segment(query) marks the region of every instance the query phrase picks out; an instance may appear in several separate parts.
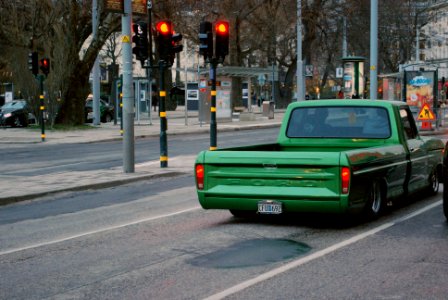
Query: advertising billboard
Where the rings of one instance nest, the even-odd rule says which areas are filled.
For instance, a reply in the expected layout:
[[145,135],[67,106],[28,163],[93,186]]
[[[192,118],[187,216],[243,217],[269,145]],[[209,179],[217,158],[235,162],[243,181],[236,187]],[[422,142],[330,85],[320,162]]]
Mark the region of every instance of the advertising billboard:
[[428,104],[432,108],[434,103],[434,99],[435,71],[406,71],[405,75],[406,81],[406,101],[409,106],[423,107],[423,105]]

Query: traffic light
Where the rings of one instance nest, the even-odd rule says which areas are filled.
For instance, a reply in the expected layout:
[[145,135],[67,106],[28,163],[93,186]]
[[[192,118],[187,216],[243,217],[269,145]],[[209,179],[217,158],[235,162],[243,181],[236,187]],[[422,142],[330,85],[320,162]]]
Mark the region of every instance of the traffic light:
[[163,21],[159,21],[156,25],[157,35],[157,45],[158,49],[159,59],[164,61],[167,62],[171,60],[170,55],[171,57],[172,38],[173,34],[172,33],[172,25],[171,21],[165,20],[161,20]]
[[182,34],[178,33],[173,33],[173,35],[171,38],[171,53],[174,54],[181,52],[184,48],[184,47],[181,43],[180,45],[180,41],[182,41]]
[[140,61],[143,67],[144,62],[148,57],[148,43],[147,24],[143,22],[139,22],[134,24],[133,23],[133,28],[134,36],[132,37],[132,41],[135,45],[132,50],[134,55],[136,55],[136,59]]
[[203,55],[206,62],[211,60],[213,56],[213,38],[212,23],[207,21],[200,22],[199,37],[200,42],[199,51],[200,55]]
[[42,58],[40,61],[40,68],[43,74],[45,74],[47,77],[50,72],[50,59],[46,58]]
[[39,72],[38,63],[38,53],[36,52],[30,52],[28,56],[28,68],[32,73],[35,76],[37,76]]
[[218,61],[222,63],[224,61],[225,57],[225,56],[229,54],[229,22],[225,21],[218,21],[215,25],[216,40],[215,41],[215,56]]
[[179,44],[182,39],[182,35],[178,33],[174,33],[173,29],[172,22],[168,20],[163,20],[156,23],[157,37],[157,42],[159,58],[164,61],[170,66],[173,64],[176,53],[183,51],[183,45]]

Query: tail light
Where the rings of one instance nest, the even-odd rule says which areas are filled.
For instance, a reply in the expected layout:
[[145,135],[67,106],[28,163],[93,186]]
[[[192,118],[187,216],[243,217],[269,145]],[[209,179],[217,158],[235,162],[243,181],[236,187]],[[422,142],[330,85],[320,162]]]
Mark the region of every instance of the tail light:
[[350,182],[350,169],[347,167],[342,167],[341,170],[341,188],[342,194],[348,194],[349,190]]
[[195,167],[196,179],[197,189],[202,190],[204,189],[204,166],[201,164],[197,164]]

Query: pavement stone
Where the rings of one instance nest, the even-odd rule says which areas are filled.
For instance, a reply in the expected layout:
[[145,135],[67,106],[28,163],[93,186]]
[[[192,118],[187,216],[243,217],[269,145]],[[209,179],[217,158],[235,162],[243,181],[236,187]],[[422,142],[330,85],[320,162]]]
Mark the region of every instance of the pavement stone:
[[[148,180],[152,178],[174,176],[193,173],[193,167],[196,155],[169,158],[168,168],[160,168],[160,161],[150,161],[135,165],[135,173],[125,173],[122,167],[79,172],[60,172],[43,176],[7,176],[0,174],[0,205],[31,199],[42,196],[61,192],[103,188],[141,180]],[[66,143],[88,143],[102,141],[119,140],[123,138],[120,133],[120,125],[112,123],[103,123],[99,126],[92,126],[92,129],[84,130],[59,131],[51,130],[46,130],[46,140],[42,143],[40,135],[40,129],[14,128],[0,129],[0,147],[25,147],[31,145],[46,145]],[[264,116],[258,107],[254,107],[251,116],[247,117],[247,112],[242,119],[238,114],[234,115],[231,122],[217,122],[218,133],[224,131],[247,130],[268,127],[279,127],[284,115],[284,110],[276,110],[273,119]],[[175,111],[167,111],[168,129],[166,134],[171,135],[198,133],[208,133],[210,129],[209,124],[199,122],[197,112],[188,112],[187,117],[182,106]],[[152,117],[151,121],[147,114],[142,114],[139,119],[134,121],[134,139],[160,135],[160,123],[158,117]],[[422,135],[443,134],[448,134],[448,128],[442,128],[436,130],[420,132]]]

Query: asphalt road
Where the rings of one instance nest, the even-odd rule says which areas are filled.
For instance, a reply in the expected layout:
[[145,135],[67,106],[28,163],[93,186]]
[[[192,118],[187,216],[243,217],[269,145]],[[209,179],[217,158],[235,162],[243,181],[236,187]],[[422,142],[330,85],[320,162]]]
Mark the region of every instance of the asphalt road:
[[108,189],[59,194],[32,201],[0,207],[0,299],[199,299],[204,298],[219,299],[226,295],[232,299],[445,299],[448,292],[448,256],[448,226],[442,213],[441,194],[393,209],[377,221],[365,223],[348,221],[344,218],[325,215],[296,215],[246,220],[236,219],[227,211],[205,211],[199,208],[190,175],[151,182],[140,182]]
[[[41,175],[63,171],[84,171],[123,166],[123,144],[121,140],[105,142],[78,144],[62,144],[50,145],[42,144],[22,145],[15,147],[0,148],[0,173],[4,175],[30,176]],[[278,127],[258,130],[223,132],[218,134],[218,144],[219,148],[251,144],[276,142]],[[208,134],[186,135],[180,135],[168,136],[168,153],[170,158],[182,155],[192,155],[209,148],[210,138]],[[152,138],[137,139],[135,143],[135,163],[141,163],[154,160],[159,160],[160,156],[159,137],[150,137]]]
[[[0,207],[0,299],[221,299],[225,297],[232,299],[445,299],[448,294],[448,224],[443,216],[441,204],[442,190],[436,196],[412,201],[400,207],[394,207],[378,220],[370,222],[356,222],[337,216],[300,214],[244,220],[235,218],[227,211],[204,211],[199,207],[192,177],[188,175],[124,185],[106,189],[56,194],[38,199]],[[220,141],[230,146],[263,141],[272,134],[252,131],[231,133],[228,142],[221,136]],[[208,147],[208,138],[185,136],[170,142],[173,146],[172,155],[186,151],[190,147]],[[53,152],[55,162],[40,161],[46,172],[56,172],[58,168],[45,168],[59,164],[71,169],[70,157],[60,148]],[[111,149],[109,154],[97,155],[101,163],[122,163],[114,157],[119,145],[114,151],[109,143],[87,145],[94,154],[100,149]],[[34,160],[26,161],[33,150],[26,149],[16,154],[25,160],[17,172],[32,172],[34,165],[28,166]],[[96,165],[93,159],[77,167],[88,168]],[[43,156],[51,148],[44,148],[37,157]],[[143,141],[149,143],[158,145],[158,141]]]

